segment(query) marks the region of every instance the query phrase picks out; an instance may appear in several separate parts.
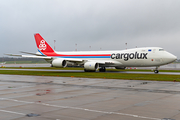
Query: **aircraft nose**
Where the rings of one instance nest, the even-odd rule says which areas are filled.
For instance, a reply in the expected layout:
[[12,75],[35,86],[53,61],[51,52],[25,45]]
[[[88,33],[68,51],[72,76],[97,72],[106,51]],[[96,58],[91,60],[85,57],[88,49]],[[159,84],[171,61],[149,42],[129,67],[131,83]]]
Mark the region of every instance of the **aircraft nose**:
[[163,54],[163,58],[162,56],[164,63],[168,64],[173,62],[177,60],[177,57],[174,55],[168,52],[165,53],[167,54]]
[[174,56],[173,60],[174,58],[174,61],[177,60],[177,56]]
[[172,54],[169,56],[169,60],[171,60],[173,62],[177,60],[177,56],[176,56]]

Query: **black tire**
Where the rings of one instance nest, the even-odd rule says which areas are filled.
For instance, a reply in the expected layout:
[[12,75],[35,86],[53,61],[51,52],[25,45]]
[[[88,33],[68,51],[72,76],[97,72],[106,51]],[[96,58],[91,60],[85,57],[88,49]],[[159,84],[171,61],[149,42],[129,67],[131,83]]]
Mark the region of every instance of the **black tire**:
[[84,69],[84,72],[96,72],[96,70],[88,70]]
[[104,67],[103,67],[99,69],[99,72],[106,72],[106,68]]
[[155,72],[156,74],[160,72],[158,70],[154,70],[154,74]]

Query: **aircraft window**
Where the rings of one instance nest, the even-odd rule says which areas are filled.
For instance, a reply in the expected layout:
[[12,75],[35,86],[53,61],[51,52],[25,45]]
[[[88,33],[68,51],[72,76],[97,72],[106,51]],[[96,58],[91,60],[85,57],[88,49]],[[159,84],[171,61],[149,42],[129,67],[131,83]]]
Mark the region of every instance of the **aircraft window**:
[[159,49],[159,51],[164,51],[164,49]]

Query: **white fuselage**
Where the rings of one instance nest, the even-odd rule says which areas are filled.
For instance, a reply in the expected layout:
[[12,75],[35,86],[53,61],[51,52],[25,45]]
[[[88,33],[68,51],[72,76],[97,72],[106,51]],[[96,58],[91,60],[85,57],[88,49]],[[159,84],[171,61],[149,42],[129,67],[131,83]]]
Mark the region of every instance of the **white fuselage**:
[[[86,61],[84,62],[91,61],[95,61],[100,64],[100,67],[102,66],[105,67],[144,67],[155,66],[159,66],[167,64],[174,62],[177,58],[177,57],[168,52],[161,48],[157,47],[149,47],[145,48],[137,48],[125,50],[109,51],[83,51],[65,52],[55,52],[60,56],[52,56],[54,57],[62,59],[82,59]],[[66,55],[67,56],[62,56],[62,55]],[[101,63],[105,62],[102,65]]]

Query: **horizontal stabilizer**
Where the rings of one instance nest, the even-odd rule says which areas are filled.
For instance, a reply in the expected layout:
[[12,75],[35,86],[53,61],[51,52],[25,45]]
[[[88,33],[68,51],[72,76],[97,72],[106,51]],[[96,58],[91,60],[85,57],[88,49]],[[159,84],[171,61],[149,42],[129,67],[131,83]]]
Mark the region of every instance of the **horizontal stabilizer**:
[[20,55],[10,54],[6,54],[5,55],[12,56],[21,57],[32,58],[36,58],[49,59],[53,59],[51,57],[41,56],[36,56],[24,55]]
[[3,55],[13,56],[22,57],[22,55],[18,55],[12,54],[5,54]]
[[41,54],[32,53],[21,51],[19,52],[32,55],[41,56],[46,56]]

